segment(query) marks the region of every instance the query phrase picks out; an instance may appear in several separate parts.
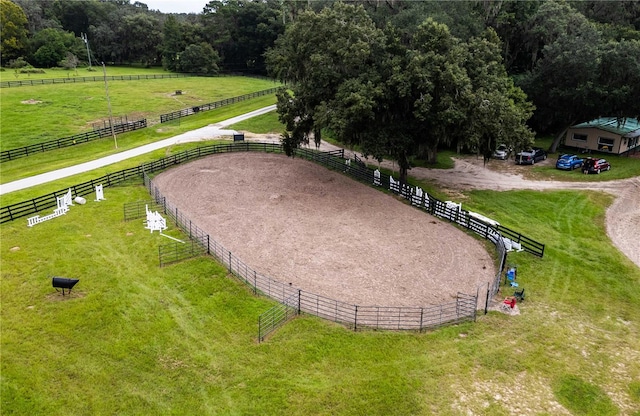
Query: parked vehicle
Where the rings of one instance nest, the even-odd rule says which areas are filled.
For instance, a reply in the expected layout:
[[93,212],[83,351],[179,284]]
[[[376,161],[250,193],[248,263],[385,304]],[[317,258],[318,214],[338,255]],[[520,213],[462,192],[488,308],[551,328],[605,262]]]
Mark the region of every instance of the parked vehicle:
[[505,144],[500,144],[496,149],[493,154],[493,158],[502,160],[506,160],[507,159],[510,152],[508,148]]
[[538,162],[547,158],[547,154],[544,150],[540,148],[535,147],[530,149],[520,152],[516,154],[515,163],[518,164],[534,164]]
[[606,171],[610,170],[611,166],[609,162],[604,159],[589,158],[584,161],[582,168],[583,173],[587,174],[592,173],[600,174],[601,171]]
[[556,168],[566,170],[573,170],[578,167],[582,167],[584,160],[578,157],[577,155],[563,154],[558,159],[556,163]]

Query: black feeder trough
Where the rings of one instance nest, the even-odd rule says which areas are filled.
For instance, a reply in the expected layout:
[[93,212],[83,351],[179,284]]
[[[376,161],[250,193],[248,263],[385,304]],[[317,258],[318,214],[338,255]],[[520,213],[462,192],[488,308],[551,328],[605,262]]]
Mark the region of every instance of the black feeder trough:
[[79,282],[79,279],[75,279],[59,277],[52,277],[52,285],[58,292],[58,289],[62,289],[63,297],[65,294],[65,289],[67,289],[69,294],[74,286]]

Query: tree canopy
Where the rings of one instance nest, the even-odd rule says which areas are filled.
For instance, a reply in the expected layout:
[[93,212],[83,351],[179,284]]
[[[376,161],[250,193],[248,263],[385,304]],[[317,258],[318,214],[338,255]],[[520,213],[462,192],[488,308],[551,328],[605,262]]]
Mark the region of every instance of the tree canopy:
[[[292,83],[296,93],[288,98],[281,94],[280,108],[289,108],[287,117],[292,145],[319,135],[328,128],[346,142],[359,145],[367,154],[400,157],[398,149],[433,160],[437,146],[475,149],[482,153],[501,142],[517,148],[531,140],[531,128],[540,134],[560,134],[570,123],[587,121],[597,116],[634,117],[640,115],[638,71],[640,32],[640,3],[636,0],[601,1],[595,0],[488,0],[484,1],[338,0],[291,1],[287,0],[204,0],[201,14],[165,14],[149,8],[143,1],[121,0],[1,0],[0,57],[5,66],[17,62],[40,66],[60,65],[71,54],[83,61],[88,57],[79,38],[88,39],[91,59],[96,62],[161,65],[169,71],[200,70],[268,75],[266,61],[277,77]],[[208,63],[198,61],[200,52]]]
[[8,0],[0,0],[0,59],[4,62],[18,58],[26,47],[27,37],[27,18],[23,10],[14,3]]
[[507,75],[500,53],[500,41],[493,30],[488,30],[483,36],[464,42],[452,35],[447,26],[428,17],[408,40],[391,24],[380,30],[362,7],[337,3],[318,12],[307,11],[298,16],[267,54],[267,62],[274,75],[287,84],[293,94],[283,91],[279,94],[278,111],[288,130],[282,139],[289,154],[313,135],[317,140],[323,128],[330,129],[342,143],[360,146],[364,153],[375,158],[391,155],[398,161],[402,180],[406,177],[410,155],[421,155],[434,162],[440,145],[454,145],[486,151],[501,143],[522,147],[530,143],[534,135],[525,125],[533,108],[522,92]]

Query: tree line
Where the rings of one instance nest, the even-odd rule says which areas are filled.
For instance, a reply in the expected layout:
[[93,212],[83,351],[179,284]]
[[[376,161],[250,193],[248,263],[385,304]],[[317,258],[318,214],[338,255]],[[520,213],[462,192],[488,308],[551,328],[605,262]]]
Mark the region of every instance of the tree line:
[[285,143],[292,148],[327,129],[345,142],[357,144],[371,155],[395,154],[403,167],[410,156],[417,154],[433,161],[438,146],[467,147],[484,153],[503,142],[513,147],[527,146],[535,132],[560,135],[567,126],[600,116],[639,117],[640,109],[640,1],[491,0],[453,1],[355,0],[338,2],[331,0],[296,1],[292,0],[228,0],[204,2],[201,14],[166,14],[150,9],[143,2],[126,0],[1,0],[1,57],[3,66],[75,66],[88,62],[135,63],[182,72],[213,73],[224,71],[270,75],[288,83],[293,94],[279,93],[279,113],[288,127]]

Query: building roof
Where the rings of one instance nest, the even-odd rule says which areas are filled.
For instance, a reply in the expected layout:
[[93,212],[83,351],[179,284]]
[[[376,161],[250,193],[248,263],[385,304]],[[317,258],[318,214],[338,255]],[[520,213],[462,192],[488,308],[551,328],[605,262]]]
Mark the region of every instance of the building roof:
[[596,128],[624,136],[630,138],[640,136],[640,121],[635,118],[629,118],[623,119],[623,123],[618,124],[618,119],[614,117],[605,117],[596,119],[587,122],[572,126],[572,128]]

